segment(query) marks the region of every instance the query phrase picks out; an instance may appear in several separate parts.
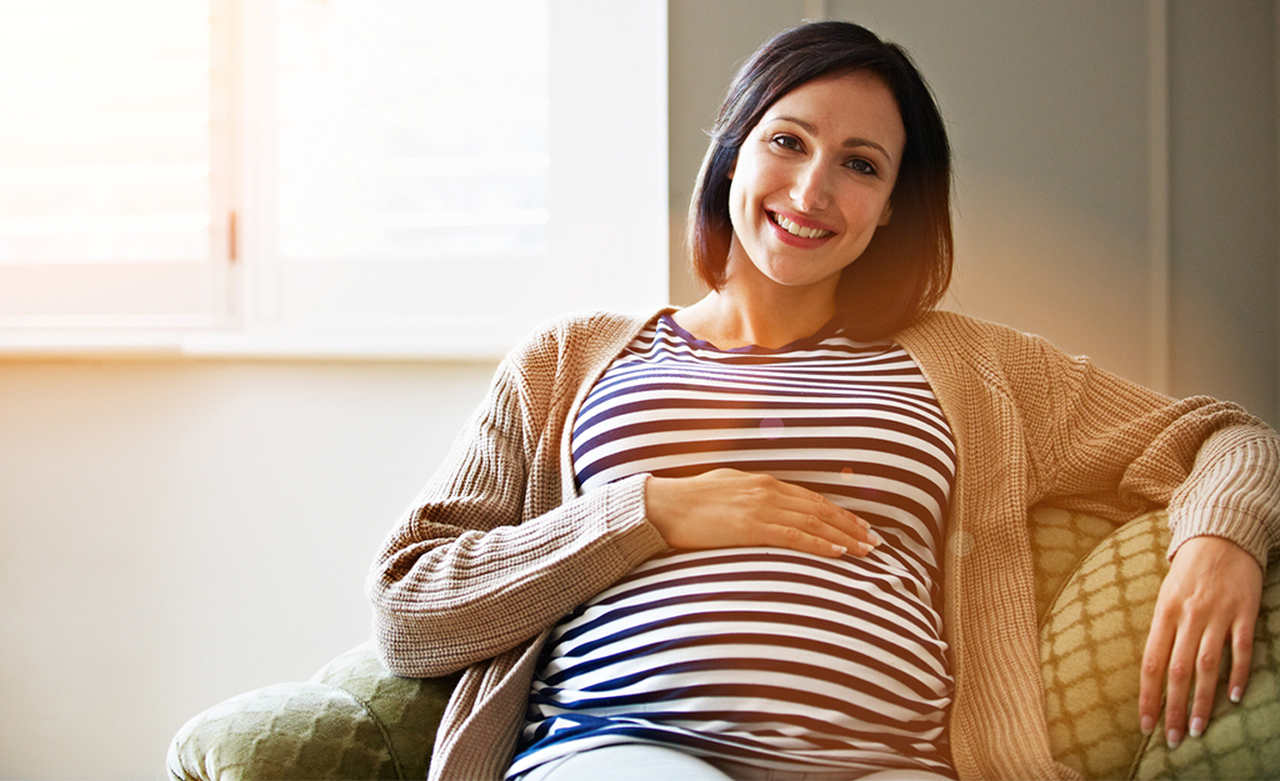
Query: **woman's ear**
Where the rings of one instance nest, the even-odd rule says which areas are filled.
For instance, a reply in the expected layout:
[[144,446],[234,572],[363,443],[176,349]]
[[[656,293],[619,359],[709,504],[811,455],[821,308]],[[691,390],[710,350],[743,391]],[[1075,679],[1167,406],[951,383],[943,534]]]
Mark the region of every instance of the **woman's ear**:
[[883,226],[890,223],[892,214],[892,205],[891,201],[887,201],[881,216],[878,222],[878,226]]

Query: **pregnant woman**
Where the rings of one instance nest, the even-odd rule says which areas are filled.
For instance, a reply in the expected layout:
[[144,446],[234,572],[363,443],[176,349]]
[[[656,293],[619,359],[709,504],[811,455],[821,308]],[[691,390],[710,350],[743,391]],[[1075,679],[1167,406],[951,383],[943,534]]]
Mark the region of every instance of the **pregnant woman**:
[[397,675],[432,676],[465,670],[436,735],[432,779],[772,779],[1072,777],[1050,757],[1039,671],[1026,511],[1045,499],[1082,502],[1116,520],[1167,504],[1174,538],[1143,665],[1139,729],[1150,730],[1164,704],[1170,743],[1202,732],[1213,701],[1214,675],[1190,676],[1230,653],[1232,698],[1244,689],[1266,555],[1280,538],[1280,436],[1235,405],[1204,397],[1174,400],[1125,381],[1026,333],[934,309],[951,276],[950,155],[944,127],[928,88],[904,52],[857,25],[824,21],[787,30],[766,43],[741,67],[721,108],[691,204],[690,262],[711,291],[693,306],[629,315],[601,312],[562,319],[539,330],[501,363],[486,398],[376,560],[369,582],[382,660]]

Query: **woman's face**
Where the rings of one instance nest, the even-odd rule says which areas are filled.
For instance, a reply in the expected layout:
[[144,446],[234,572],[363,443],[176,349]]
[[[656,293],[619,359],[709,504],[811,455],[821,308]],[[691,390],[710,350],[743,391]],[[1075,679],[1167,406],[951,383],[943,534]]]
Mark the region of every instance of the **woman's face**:
[[729,209],[733,231],[729,260],[731,265],[746,260],[765,277],[780,285],[803,286],[830,280],[864,251],[878,226],[887,224],[891,216],[890,197],[897,175],[905,142],[905,132],[896,102],[888,88],[875,74],[861,71],[821,78],[796,87],[773,104],[745,139],[730,177]]

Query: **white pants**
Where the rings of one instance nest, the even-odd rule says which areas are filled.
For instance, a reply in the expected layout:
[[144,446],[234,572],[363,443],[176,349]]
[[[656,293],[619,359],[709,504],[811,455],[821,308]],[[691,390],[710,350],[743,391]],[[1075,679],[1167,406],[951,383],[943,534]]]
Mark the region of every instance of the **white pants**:
[[[646,781],[656,780],[663,781],[836,781],[854,777],[837,771],[806,773],[758,768],[732,763],[718,763],[719,767],[704,759],[669,747],[641,744],[622,744],[603,747],[573,754],[544,764],[521,775],[519,781]],[[922,770],[895,769],[879,771],[857,777],[859,781],[948,781],[948,777]]]

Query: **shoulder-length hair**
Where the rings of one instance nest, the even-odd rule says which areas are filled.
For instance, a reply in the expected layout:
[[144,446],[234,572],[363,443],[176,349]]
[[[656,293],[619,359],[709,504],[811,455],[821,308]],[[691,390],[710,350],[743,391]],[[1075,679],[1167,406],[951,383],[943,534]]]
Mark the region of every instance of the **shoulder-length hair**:
[[895,44],[884,42],[866,28],[848,22],[826,21],[803,24],[783,31],[766,42],[742,65],[732,82],[713,127],[691,201],[687,242],[694,270],[709,287],[718,291],[723,284],[732,231],[728,203],[731,172],[743,142],[768,109],[786,93],[816,78],[856,71],[868,71],[880,77],[894,95],[906,133],[904,152],[891,198],[892,214],[889,224],[879,227],[863,253],[842,271],[837,294],[837,312],[849,335],[861,340],[884,338],[906,326],[937,304],[950,283],[953,248],[950,208],[951,171],[950,148],[943,122],[929,88],[904,50]]

